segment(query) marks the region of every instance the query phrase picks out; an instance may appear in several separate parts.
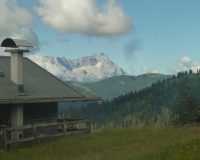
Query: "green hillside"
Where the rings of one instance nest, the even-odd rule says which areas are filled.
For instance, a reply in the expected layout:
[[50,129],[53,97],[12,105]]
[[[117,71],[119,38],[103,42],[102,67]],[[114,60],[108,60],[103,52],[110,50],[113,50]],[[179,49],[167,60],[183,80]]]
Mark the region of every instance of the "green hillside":
[[[162,80],[171,77],[170,75],[166,75],[155,73],[148,73],[150,74],[145,74],[137,76],[118,76],[109,78],[96,82],[84,82],[76,83],[78,82],[67,81],[66,83],[73,88],[87,97],[103,97],[103,99],[108,99],[110,100],[114,98],[114,97],[118,97],[119,95],[123,95],[129,92],[137,90],[138,91],[145,87],[149,86],[154,82],[158,81],[159,79]],[[80,107],[89,103],[91,102],[74,102],[76,103],[70,102],[60,102],[59,104],[58,102],[59,108],[64,108],[68,107],[72,105],[76,108]]]
[[96,82],[85,82],[79,83],[69,82],[65,82],[70,85],[78,91],[85,95],[86,96],[90,96],[94,97],[96,96],[103,97],[103,99],[108,99],[110,100],[114,98],[114,97],[118,97],[119,95],[123,95],[129,92],[137,90],[137,91],[141,90],[141,89],[151,85],[154,82],[158,81],[159,79],[162,80],[171,77],[170,75],[166,75],[155,73],[148,73],[150,74],[145,74],[137,76],[117,76],[109,78]]
[[[70,81],[65,82],[74,89],[79,92],[83,95],[87,97],[98,97],[97,94],[96,94],[90,90],[90,89],[83,86],[81,84]],[[61,108],[66,108],[72,105],[73,105],[74,108],[77,108],[87,104],[87,103],[91,103],[89,102],[60,102],[58,103],[59,109],[59,113],[61,112]]]
[[[120,96],[110,101],[103,101],[99,104],[96,102],[91,103],[84,107],[77,109],[77,117],[90,117],[94,128],[98,128],[106,126],[111,127],[133,127],[151,123],[157,125],[167,125],[172,118],[171,115],[171,109],[175,102],[181,85],[181,81],[185,75],[180,74],[176,77],[174,76],[165,81],[165,80],[156,82],[158,83],[152,83],[151,87],[147,87],[143,89],[138,92],[131,92],[123,96]],[[200,79],[199,74],[188,74],[188,82],[194,89],[194,96],[200,99]]]
[[71,82],[73,81],[67,81],[66,83],[74,89],[81,93],[82,94],[87,97],[97,97],[97,94],[92,91],[88,88],[82,85],[80,84],[82,83]]

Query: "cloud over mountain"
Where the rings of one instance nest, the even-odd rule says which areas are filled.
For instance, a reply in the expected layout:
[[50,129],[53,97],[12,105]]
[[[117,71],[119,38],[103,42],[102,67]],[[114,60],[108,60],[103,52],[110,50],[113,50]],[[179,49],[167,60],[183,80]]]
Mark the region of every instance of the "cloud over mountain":
[[158,70],[157,70],[153,68],[149,68],[145,66],[142,67],[142,69],[141,67],[139,71],[135,71],[137,70],[133,68],[135,67],[130,67],[130,69],[132,73],[132,75],[136,76],[147,73],[158,73]]
[[171,73],[175,73],[183,71],[188,71],[190,68],[191,70],[192,68],[193,72],[197,72],[197,68],[198,70],[200,67],[200,63],[196,62],[197,61],[192,61],[189,57],[185,56],[186,57],[181,57],[179,60],[181,61],[178,63],[179,64],[175,66],[175,65],[169,68],[168,67],[168,71],[173,72]]
[[63,74],[62,70],[54,64],[53,64],[49,62],[45,62],[44,63],[42,54],[39,53],[35,54],[28,55],[26,56],[37,64],[51,73],[60,78],[62,78],[62,74]]
[[35,11],[42,17],[42,21],[46,24],[57,30],[62,33],[69,32],[76,33],[80,33],[85,35],[94,36],[109,36],[109,35],[113,36],[118,35],[125,34],[129,32],[133,25],[131,19],[123,12],[123,8],[121,3],[117,3],[116,0],[109,0],[102,6],[98,6],[96,0],[39,0],[41,6],[35,7]]

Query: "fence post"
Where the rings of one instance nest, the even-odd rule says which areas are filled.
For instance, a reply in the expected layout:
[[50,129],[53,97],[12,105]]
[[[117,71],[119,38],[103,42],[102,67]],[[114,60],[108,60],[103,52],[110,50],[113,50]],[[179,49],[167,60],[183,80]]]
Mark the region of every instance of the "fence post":
[[90,133],[91,133],[90,120],[90,118],[88,117],[85,118],[89,119],[89,122],[86,122],[86,128],[89,134]]
[[31,122],[32,126],[32,133],[35,140],[37,139],[36,131],[35,124],[34,122]]
[[6,132],[6,125],[3,129],[4,135],[4,149],[7,150],[7,145]]
[[64,137],[66,137],[66,133],[65,120],[62,120],[62,128],[64,135]]
[[6,132],[6,126],[1,125],[0,127],[3,128],[3,136],[4,146],[4,150],[7,150],[7,145]]

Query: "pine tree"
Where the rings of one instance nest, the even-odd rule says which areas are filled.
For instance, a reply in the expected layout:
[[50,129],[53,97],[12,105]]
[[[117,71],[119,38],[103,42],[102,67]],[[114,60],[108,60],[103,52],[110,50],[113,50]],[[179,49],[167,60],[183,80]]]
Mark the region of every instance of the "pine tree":
[[188,75],[188,71],[185,71],[185,75]]
[[70,119],[74,119],[76,114],[76,111],[72,105],[68,108],[68,113],[67,118]]
[[[74,119],[76,114],[76,111],[72,105],[70,107],[69,105],[68,112],[67,119]],[[68,129],[72,129],[76,128],[76,125],[74,124],[68,124],[67,127]]]
[[173,105],[172,111],[173,117],[172,124],[179,124],[181,125],[190,124],[198,121],[199,117],[199,105],[197,100],[193,95],[193,88],[189,85],[187,81],[188,81],[188,77],[187,76],[182,79],[182,81],[181,86],[179,92],[178,100],[174,106]]

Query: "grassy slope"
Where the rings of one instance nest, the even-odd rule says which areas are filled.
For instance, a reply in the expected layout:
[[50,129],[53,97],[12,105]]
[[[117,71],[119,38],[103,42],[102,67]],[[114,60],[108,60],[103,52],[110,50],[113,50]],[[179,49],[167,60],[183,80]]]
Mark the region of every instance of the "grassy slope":
[[83,86],[79,83],[71,82],[72,81],[67,81],[66,83],[73,88],[82,94],[87,97],[97,97],[97,95],[88,88]]
[[93,82],[87,83],[89,82],[75,83],[69,83],[72,84],[78,91],[83,92],[84,90],[86,94],[88,91],[104,98],[105,99],[112,99],[115,97],[117,97],[122,94],[123,95],[129,92],[137,90],[138,91],[141,89],[151,85],[154,82],[158,81],[159,79],[162,80],[171,76],[167,75],[166,75],[154,73],[148,73],[150,74],[145,74],[137,76],[117,76],[109,78],[97,82]]
[[0,159],[7,160],[7,159],[12,160],[42,160],[46,159],[51,160],[92,160],[96,159],[101,160],[115,160],[119,159],[130,160],[163,160],[167,159],[180,160],[185,160],[200,159],[200,138],[199,127],[177,128],[165,128],[145,127],[147,128],[127,129],[123,129],[105,130],[98,132],[93,132],[92,134],[82,135],[76,135],[50,143],[42,144],[36,146],[19,149],[12,149],[6,152],[0,154]]

